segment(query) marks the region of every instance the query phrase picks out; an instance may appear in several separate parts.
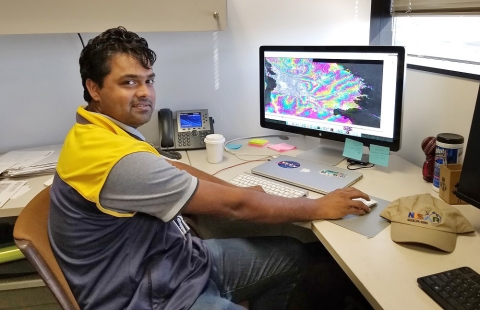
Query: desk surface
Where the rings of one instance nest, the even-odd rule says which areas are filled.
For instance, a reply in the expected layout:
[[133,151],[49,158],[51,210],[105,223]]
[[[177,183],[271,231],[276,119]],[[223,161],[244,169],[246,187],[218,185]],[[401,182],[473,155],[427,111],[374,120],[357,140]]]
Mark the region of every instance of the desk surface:
[[[474,235],[465,235],[457,237],[457,245],[455,251],[449,254],[420,246],[397,244],[390,239],[390,225],[373,238],[368,238],[328,221],[321,220],[302,224],[311,229],[375,309],[440,309],[440,307],[417,286],[416,279],[419,277],[463,266],[469,266],[480,273],[480,210],[468,205],[455,206],[469,219],[476,231]],[[438,198],[438,193],[434,192],[431,184],[423,181],[421,168],[395,155],[391,155],[389,167],[376,166],[370,169],[361,169],[364,177],[353,186],[372,196],[391,201],[404,196],[426,193]],[[226,153],[223,162],[218,164],[209,164],[206,160],[206,151],[188,151],[191,165],[211,174],[233,165],[242,164],[215,174],[220,178],[227,180],[262,163],[261,161],[244,163],[231,154]],[[279,154],[265,148],[248,147],[245,143],[236,153]],[[298,137],[287,142],[297,146],[298,150],[282,153],[286,155],[295,156],[301,153],[307,143]],[[309,198],[321,197],[321,194],[310,192]],[[344,160],[338,166],[346,169],[347,164]],[[286,142],[268,138],[273,143]],[[250,156],[252,160],[262,156]]]
[[[422,276],[468,265],[480,273],[480,210],[468,205],[457,206],[475,228],[475,235],[457,237],[457,245],[455,251],[450,254],[414,245],[399,245],[390,240],[390,227],[386,228],[373,238],[369,238],[327,221],[315,221],[311,223],[297,223],[312,230],[367,299],[377,309],[441,309],[416,285],[416,279]],[[429,193],[438,198],[438,193],[433,191],[431,184],[423,181],[420,168],[392,154],[389,167],[376,166],[371,169],[362,169],[363,179],[352,185],[370,195],[391,201],[403,196],[424,193]],[[206,150],[182,152],[182,161],[208,173],[213,174],[224,180],[229,180],[237,175],[262,163],[262,161],[245,162],[226,152],[223,162],[216,164],[209,164],[206,159]],[[43,183],[52,176],[39,176],[27,179],[31,190],[17,199],[9,201],[0,211],[0,217],[17,216],[25,205],[43,188]],[[241,153],[257,154],[257,156],[239,156],[251,160],[264,158],[263,154],[278,156],[278,152],[266,148],[248,147],[244,141],[244,147],[234,152]],[[296,145],[298,149],[281,154],[295,156],[308,149],[309,143],[305,138],[297,137],[287,141],[269,137],[271,143],[285,142]],[[309,198],[319,198],[321,194],[310,192]],[[346,168],[345,161],[338,166]]]
[[[390,237],[390,225],[373,238],[368,238],[327,221],[313,221],[312,230],[375,309],[441,309],[438,305],[418,287],[416,280],[419,277],[464,266],[469,266],[480,272],[480,210],[468,205],[455,206],[462,212],[475,228],[475,234],[458,236],[456,250],[452,253],[447,253],[421,246],[400,244],[393,242]],[[371,195],[391,201],[403,196],[426,193],[438,198],[438,193],[432,190],[432,185],[423,181],[420,168],[396,156],[390,156],[390,167],[381,167],[377,166],[373,169],[362,169],[365,177],[353,186]]]

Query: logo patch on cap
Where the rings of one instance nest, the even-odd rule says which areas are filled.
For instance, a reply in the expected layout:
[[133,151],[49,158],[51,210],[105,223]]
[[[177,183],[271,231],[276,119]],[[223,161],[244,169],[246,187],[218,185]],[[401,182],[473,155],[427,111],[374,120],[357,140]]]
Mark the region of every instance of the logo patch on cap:
[[424,224],[430,224],[437,225],[442,223],[442,216],[438,213],[434,211],[425,211],[421,213],[415,212],[408,212],[407,219],[407,221],[412,222]]

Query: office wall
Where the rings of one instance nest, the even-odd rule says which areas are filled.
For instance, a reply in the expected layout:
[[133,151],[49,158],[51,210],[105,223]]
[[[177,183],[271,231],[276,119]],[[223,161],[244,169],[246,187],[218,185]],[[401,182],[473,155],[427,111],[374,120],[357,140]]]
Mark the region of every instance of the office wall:
[[81,82],[78,71],[78,54],[81,49],[81,44],[76,35],[0,35],[0,153],[20,148],[60,143],[75,119],[75,107],[81,103]]
[[[258,47],[263,44],[368,44],[370,0],[340,0],[333,2],[325,0],[300,0],[296,1],[280,0],[228,0],[228,29],[217,33],[207,32],[142,33],[159,56],[154,68],[157,75],[157,108],[168,107],[173,109],[208,108],[215,121],[216,130],[228,138],[265,133],[259,128],[258,105]],[[78,71],[78,56],[81,49],[81,44],[76,34],[0,36],[0,152],[21,148],[62,142],[63,138],[74,121],[74,113],[77,106],[83,104],[81,83]],[[155,116],[150,123],[141,128],[148,141],[159,144],[158,123]],[[96,34],[82,34],[85,42]]]
[[[159,56],[154,68],[156,73],[157,108],[168,107],[175,109],[208,108],[215,121],[216,131],[222,133],[229,139],[245,136],[266,134],[272,131],[260,128],[258,112],[259,107],[258,46],[263,45],[330,44],[368,44],[370,9],[370,0],[299,0],[294,2],[287,0],[228,0],[228,25],[226,31],[216,32],[142,33]],[[60,143],[73,123],[76,106],[83,104],[81,83],[78,71],[78,56],[82,47],[77,34],[50,34],[46,35],[32,35],[0,36],[0,153],[19,148]],[[398,154],[420,166],[424,157],[419,144],[424,137],[447,131],[456,132],[467,136],[478,84],[471,81],[411,70],[407,70],[405,94],[403,148]],[[150,122],[139,129],[150,143],[159,144],[158,125],[156,114]],[[97,34],[82,34],[85,41]]]
[[464,136],[466,146],[478,91],[479,83],[476,81],[409,69],[406,74],[403,116],[402,147],[398,155],[419,166],[423,165],[425,156],[421,148],[421,143],[426,136],[435,136],[439,133],[445,132],[456,133]]

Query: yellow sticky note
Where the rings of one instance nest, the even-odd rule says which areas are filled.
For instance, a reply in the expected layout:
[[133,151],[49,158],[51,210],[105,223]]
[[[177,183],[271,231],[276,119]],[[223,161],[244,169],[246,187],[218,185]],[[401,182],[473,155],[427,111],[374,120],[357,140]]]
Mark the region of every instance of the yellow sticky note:
[[255,138],[256,139],[251,139],[248,144],[250,145],[257,146],[263,146],[268,143],[268,140],[263,139],[259,139]]

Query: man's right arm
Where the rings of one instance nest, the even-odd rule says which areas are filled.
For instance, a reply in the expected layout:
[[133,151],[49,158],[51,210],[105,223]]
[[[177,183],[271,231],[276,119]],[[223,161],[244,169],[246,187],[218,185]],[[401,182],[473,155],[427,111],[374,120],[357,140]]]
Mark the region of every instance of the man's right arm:
[[340,218],[348,214],[361,214],[370,210],[362,203],[351,199],[359,197],[368,199],[367,195],[353,188],[344,189],[335,191],[319,199],[299,198],[295,199],[283,198],[267,194],[256,188],[242,188],[234,186],[226,182],[192,167],[178,163],[172,164],[184,172],[174,168],[165,161],[154,155],[144,152],[137,152],[124,157],[113,167],[108,176],[100,195],[100,202],[104,208],[120,212],[133,212],[138,211],[150,214],[166,221],[171,219],[172,214],[180,212],[185,213],[211,215],[234,219],[238,219],[269,223],[280,223],[311,220]]
[[352,200],[354,198],[360,198],[369,199],[366,194],[352,187],[334,191],[319,199],[297,198],[285,198],[264,193],[246,188],[226,186],[200,179],[197,190],[182,210],[183,213],[220,216],[221,217],[267,223],[283,223],[321,219],[335,219],[343,217],[348,214],[365,214],[371,210],[361,202]]

